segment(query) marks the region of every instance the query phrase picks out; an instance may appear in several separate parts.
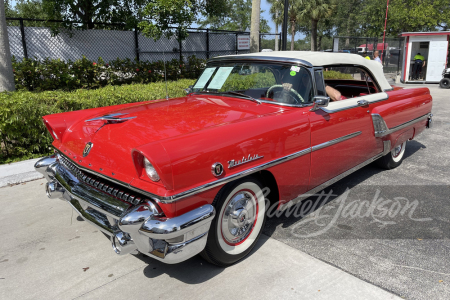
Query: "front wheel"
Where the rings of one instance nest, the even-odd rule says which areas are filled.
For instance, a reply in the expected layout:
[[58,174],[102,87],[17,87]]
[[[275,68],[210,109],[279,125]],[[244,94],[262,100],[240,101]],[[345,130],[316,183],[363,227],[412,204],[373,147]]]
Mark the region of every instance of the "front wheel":
[[446,89],[450,88],[450,78],[445,78],[441,79],[440,84],[439,82],[440,87]]
[[230,184],[222,188],[213,201],[213,205],[216,209],[217,214],[211,225],[206,246],[201,254],[204,259],[211,263],[224,267],[231,265],[243,258],[252,250],[260,236],[265,222],[265,198],[262,191],[262,185],[255,177],[247,177]]
[[402,162],[405,150],[406,145],[406,141],[400,145],[394,148],[391,152],[377,160],[378,165],[383,168],[388,169],[392,169],[398,167]]

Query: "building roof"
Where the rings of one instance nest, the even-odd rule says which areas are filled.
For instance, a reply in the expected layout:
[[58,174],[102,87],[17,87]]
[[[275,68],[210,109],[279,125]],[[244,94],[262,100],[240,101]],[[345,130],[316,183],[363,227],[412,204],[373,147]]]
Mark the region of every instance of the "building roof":
[[439,35],[450,35],[450,31],[437,31],[433,32],[405,32],[401,33],[402,38],[403,37],[408,36],[422,36]]
[[352,65],[359,65],[365,67],[371,72],[383,91],[391,90],[392,88],[385,78],[381,64],[373,60],[366,59],[359,55],[355,54],[331,52],[294,51],[277,51],[273,52],[264,52],[234,55],[221,56],[213,58],[209,61],[232,60],[255,60],[293,62],[291,63],[301,64],[310,67],[318,66],[319,67],[325,66]]

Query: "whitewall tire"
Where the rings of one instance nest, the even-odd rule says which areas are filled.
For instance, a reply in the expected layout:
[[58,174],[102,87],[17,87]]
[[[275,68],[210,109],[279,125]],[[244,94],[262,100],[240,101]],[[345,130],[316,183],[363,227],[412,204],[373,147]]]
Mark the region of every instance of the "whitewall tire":
[[406,142],[403,143],[395,147],[391,151],[391,152],[379,159],[377,162],[380,167],[387,169],[392,169],[397,167],[402,163],[405,151],[406,146]]
[[247,177],[224,186],[219,192],[213,202],[217,212],[210,229],[207,244],[202,254],[205,259],[210,262],[220,266],[228,266],[238,261],[247,255],[255,245],[261,234],[265,221],[265,217],[266,203],[261,184],[255,177]]

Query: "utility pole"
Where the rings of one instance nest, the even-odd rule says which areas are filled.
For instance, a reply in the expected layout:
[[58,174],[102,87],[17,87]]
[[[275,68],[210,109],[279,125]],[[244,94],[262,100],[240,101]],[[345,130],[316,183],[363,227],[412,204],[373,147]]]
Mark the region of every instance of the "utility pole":
[[0,0],[0,92],[7,91],[15,91],[14,76],[12,67],[12,63],[10,51],[6,20],[5,11],[5,7],[4,0]]
[[260,23],[260,0],[252,0],[252,8],[251,21],[250,42],[250,53],[259,52],[259,47],[260,27],[259,29]]
[[288,14],[288,4],[289,6],[288,0],[284,0],[284,12],[282,28],[282,51],[286,51],[287,45],[287,32]]

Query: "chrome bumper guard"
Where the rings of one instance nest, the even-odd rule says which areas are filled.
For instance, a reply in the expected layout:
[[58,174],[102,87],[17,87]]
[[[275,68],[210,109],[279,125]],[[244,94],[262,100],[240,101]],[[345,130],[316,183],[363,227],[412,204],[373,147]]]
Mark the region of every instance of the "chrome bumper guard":
[[433,128],[433,119],[432,121],[433,114],[430,113],[428,116],[427,121],[426,128],[430,129]]
[[52,199],[58,198],[67,201],[78,214],[86,221],[110,237],[113,250],[120,255],[140,252],[165,263],[172,264],[181,262],[201,252],[205,247],[210,226],[215,214],[213,206],[205,205],[180,216],[171,219],[164,217],[159,208],[149,200],[145,200],[136,205],[122,201],[112,195],[81,182],[76,175],[76,170],[71,170],[59,162],[59,155],[55,154],[41,159],[35,165],[35,169],[44,175],[47,180],[46,189],[47,196]]

